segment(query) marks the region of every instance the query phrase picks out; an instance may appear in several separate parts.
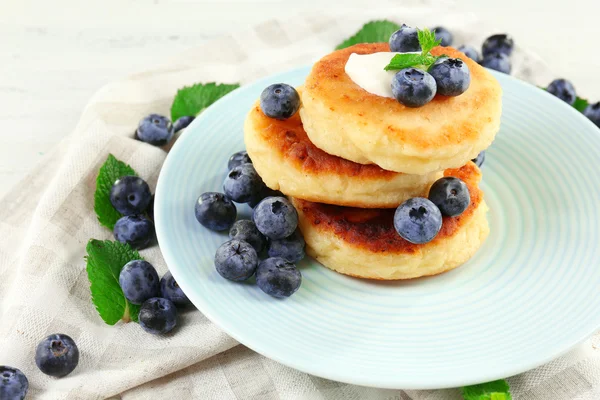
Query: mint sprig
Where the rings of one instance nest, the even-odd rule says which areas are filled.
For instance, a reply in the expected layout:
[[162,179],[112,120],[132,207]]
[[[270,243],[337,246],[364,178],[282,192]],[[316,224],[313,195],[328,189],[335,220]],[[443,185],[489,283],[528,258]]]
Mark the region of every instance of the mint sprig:
[[192,86],[179,89],[172,104],[171,111],[171,120],[175,121],[179,118],[185,116],[197,116],[203,110],[225,95],[239,87],[239,84],[217,84],[213,82],[211,83],[201,84],[199,83]]
[[422,50],[420,54],[405,53],[395,55],[390,62],[384,69],[387,71],[392,70],[400,70],[411,67],[426,70],[439,59],[447,56],[433,56],[430,52],[433,48],[439,45],[442,41],[435,38],[435,33],[426,28],[422,30],[418,28],[418,39]]
[[104,322],[110,325],[114,325],[120,320],[127,322],[131,321],[138,322],[138,317],[140,306],[130,303],[125,297],[119,283],[119,275],[121,270],[129,261],[142,259],[138,252],[132,249],[129,245],[111,241],[103,241],[92,239],[87,244],[86,268],[90,285],[92,301]]
[[589,104],[588,100],[578,97],[576,97],[576,99],[573,105],[574,108],[581,112],[582,112],[586,109]]
[[96,181],[96,190],[94,196],[94,209],[100,224],[112,230],[117,222],[122,216],[113,206],[110,200],[110,192],[114,182],[124,176],[133,175],[137,175],[135,171],[128,165],[117,159],[110,153],[107,159],[100,169]]
[[495,381],[464,387],[460,389],[464,400],[512,400],[508,383],[504,380],[497,380]]

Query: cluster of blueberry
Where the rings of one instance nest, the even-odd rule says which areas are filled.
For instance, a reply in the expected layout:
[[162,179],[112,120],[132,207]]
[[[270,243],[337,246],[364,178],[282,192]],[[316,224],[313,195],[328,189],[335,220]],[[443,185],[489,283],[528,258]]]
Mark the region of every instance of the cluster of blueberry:
[[190,302],[169,271],[159,280],[156,269],[149,263],[143,260],[134,260],[127,263],[122,269],[119,276],[119,283],[124,295],[131,304],[141,305],[138,318],[140,326],[146,331],[152,334],[162,334],[170,332],[177,324],[177,307],[187,307]]
[[136,138],[144,142],[157,146],[162,146],[169,143],[177,132],[185,128],[194,120],[195,116],[185,116],[178,119],[172,124],[170,120],[166,117],[158,114],[150,114],[141,120],[135,133]]
[[[79,360],[79,351],[77,346],[73,339],[67,335],[63,334],[52,334],[43,339],[37,346],[35,356],[35,362],[37,366],[44,374],[58,378],[63,377],[69,374],[77,367]],[[29,387],[29,383],[27,378],[20,369],[7,366],[0,366],[0,400],[21,400],[25,398]]]
[[[577,99],[577,94],[574,86],[570,81],[560,78],[562,79],[556,79],[551,82],[546,89],[550,93],[572,106],[574,105]],[[595,103],[589,104],[583,110],[583,114],[600,128],[600,101]]]
[[[214,262],[217,272],[223,277],[232,281],[244,281],[256,274],[256,283],[265,293],[278,298],[288,297],[297,291],[301,283],[301,273],[294,264],[305,257],[305,242],[298,230],[298,215],[292,204],[281,193],[268,189],[255,169],[245,150],[232,155],[228,163],[229,171],[223,183],[224,193],[212,192],[203,193],[195,204],[195,214],[197,219],[204,227],[216,231],[229,230],[229,240],[217,249]],[[246,203],[253,208],[252,220],[248,219],[237,220],[237,209],[234,203]]]
[[[289,297],[298,290],[303,279],[295,264],[305,257],[305,242],[298,229],[298,214],[294,207],[281,193],[268,188],[257,173],[247,152],[241,151],[232,155],[228,162],[228,173],[223,184],[223,193],[209,192],[200,195],[195,206],[195,217],[204,227],[216,231],[229,230],[229,240],[217,249],[214,262],[217,272],[223,277],[232,281],[244,281],[255,275],[257,286],[267,294],[277,298]],[[298,94],[293,87],[283,84],[275,84],[265,89],[261,96],[261,109],[272,118],[284,119],[289,118],[297,112],[300,102]],[[237,209],[235,203],[247,203],[253,210],[252,219],[243,219],[236,221]]]
[[453,177],[445,177],[436,181],[431,187],[427,198],[419,197],[408,199],[397,208],[394,217],[394,227],[400,236],[411,243],[422,244],[429,242],[437,236],[442,226],[442,216],[455,217],[463,213],[470,204],[470,194],[467,185],[460,179]]

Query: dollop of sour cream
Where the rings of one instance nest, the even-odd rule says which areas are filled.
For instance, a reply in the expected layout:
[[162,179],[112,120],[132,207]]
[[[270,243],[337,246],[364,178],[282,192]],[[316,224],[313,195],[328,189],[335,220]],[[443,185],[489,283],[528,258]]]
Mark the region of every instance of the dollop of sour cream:
[[[394,56],[403,53],[393,52],[379,52],[375,53],[362,55],[354,53],[351,54],[345,66],[345,72],[356,84],[368,92],[382,97],[394,98],[391,88],[392,77],[399,71],[388,71],[384,70]],[[419,54],[419,52],[409,52],[412,54]]]

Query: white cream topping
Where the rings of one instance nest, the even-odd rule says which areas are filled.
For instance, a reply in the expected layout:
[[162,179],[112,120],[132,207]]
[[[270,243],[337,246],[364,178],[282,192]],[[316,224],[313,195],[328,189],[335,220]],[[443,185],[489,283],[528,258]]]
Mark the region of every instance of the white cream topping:
[[[399,71],[385,71],[384,69],[396,54],[403,54],[396,52],[378,52],[376,53],[360,55],[355,53],[351,54],[345,66],[345,71],[352,80],[360,87],[372,94],[383,97],[393,98],[391,87],[392,78]],[[419,54],[419,52],[409,52],[413,54]]]

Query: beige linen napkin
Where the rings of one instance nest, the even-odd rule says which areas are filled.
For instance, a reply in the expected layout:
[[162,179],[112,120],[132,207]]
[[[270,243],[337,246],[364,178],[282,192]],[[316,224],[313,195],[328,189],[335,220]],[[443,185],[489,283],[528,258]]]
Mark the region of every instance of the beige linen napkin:
[[[75,131],[0,203],[0,363],[20,368],[30,379],[30,399],[99,399],[112,397],[126,399],[366,399],[441,400],[460,398],[456,390],[422,391],[382,390],[329,381],[302,373],[265,358],[234,341],[197,311],[183,313],[176,333],[162,337],[146,334],[135,323],[107,326],[102,322],[90,300],[89,286],[83,259],[86,242],[91,238],[110,239],[112,234],[97,223],[93,208],[93,195],[98,168],[110,153],[130,164],[154,187],[166,154],[163,150],[134,140],[132,134],[139,119],[151,112],[167,114],[176,88],[195,82],[248,82],[263,76],[313,62],[370,19],[387,18],[419,26],[445,25],[456,34],[456,42],[478,45],[493,31],[472,16],[428,7],[421,1],[414,1],[412,7],[380,8],[336,15],[317,14],[297,17],[289,21],[270,21],[245,32],[224,37],[182,54],[163,66],[106,86],[95,95],[86,108]],[[600,361],[594,347],[594,338],[557,360],[510,380],[516,399],[538,399],[551,400],[600,398]],[[79,345],[81,356],[78,368],[66,378],[56,379],[43,375],[34,365],[34,347],[45,335],[58,332],[70,334]],[[533,55],[519,48],[515,60],[517,76],[541,85],[551,79],[548,69]],[[143,255],[156,266],[161,276],[167,269],[158,248],[143,250]]]

